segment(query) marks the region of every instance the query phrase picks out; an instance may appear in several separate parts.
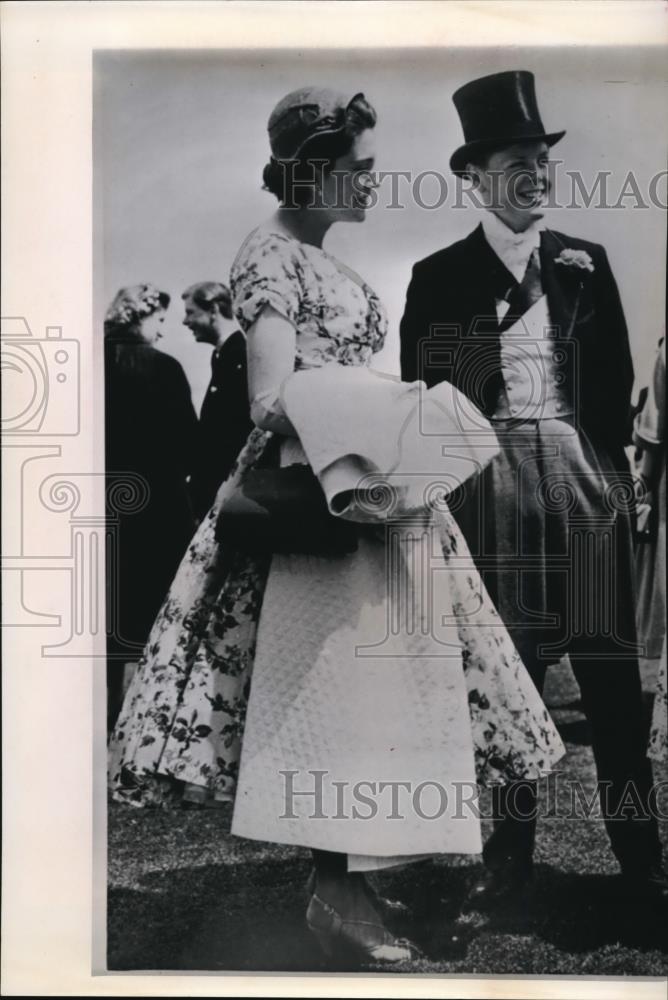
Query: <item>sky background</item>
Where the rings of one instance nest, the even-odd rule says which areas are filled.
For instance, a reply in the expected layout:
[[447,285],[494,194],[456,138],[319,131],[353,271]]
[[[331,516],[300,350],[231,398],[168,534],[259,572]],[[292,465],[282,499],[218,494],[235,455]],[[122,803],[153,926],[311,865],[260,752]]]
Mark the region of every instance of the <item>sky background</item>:
[[[210,348],[196,344],[182,322],[181,291],[196,280],[228,280],[229,268],[246,234],[275,210],[276,200],[261,188],[261,171],[269,156],[266,123],[273,106],[287,92],[308,84],[331,86],[350,94],[362,91],[378,111],[376,168],[380,170],[439,171],[446,179],[450,195],[445,206],[427,211],[408,198],[405,210],[390,210],[388,181],[381,190],[381,200],[362,225],[338,224],[329,231],[324,245],[374,286],[388,310],[390,334],[378,366],[398,372],[398,327],[413,262],[465,235],[477,224],[480,212],[472,207],[454,209],[455,183],[447,165],[451,153],[462,141],[461,127],[450,96],[458,86],[475,77],[508,69],[533,70],[542,117],[548,131],[568,130],[552,154],[560,159],[558,195],[567,170],[580,170],[589,189],[598,171],[609,171],[608,188],[615,202],[630,170],[646,199],[651,177],[665,169],[668,153],[665,114],[668,80],[662,49],[484,49],[201,51],[197,53],[172,50],[96,52],[94,58],[95,319],[100,330],[105,309],[119,287],[149,280],[173,295],[161,348],[176,356],[185,367],[198,408],[209,377]],[[655,345],[664,331],[666,215],[659,207],[638,209],[630,198],[618,209],[551,209],[545,219],[553,228],[604,244],[617,278],[629,325],[638,386],[648,381]],[[437,200],[436,181],[424,180],[423,199]],[[658,188],[665,202],[666,179]]]

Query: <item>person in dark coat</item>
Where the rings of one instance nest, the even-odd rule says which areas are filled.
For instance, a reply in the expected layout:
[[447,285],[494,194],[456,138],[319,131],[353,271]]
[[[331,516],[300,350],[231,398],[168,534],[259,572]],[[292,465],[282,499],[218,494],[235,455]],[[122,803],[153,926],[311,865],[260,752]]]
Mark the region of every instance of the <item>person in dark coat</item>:
[[[424,380],[428,387],[447,379],[472,399],[492,422],[502,451],[489,467],[450,496],[450,503],[495,602],[540,692],[549,666],[568,653],[591,729],[606,829],[623,874],[632,888],[664,899],[668,888],[656,820],[651,811],[652,775],[648,760],[634,617],[632,524],[635,492],[625,452],[633,375],[627,328],[617,287],[604,247],[544,227],[542,207],[548,192],[549,149],[565,132],[546,132],[540,119],[531,72],[511,71],[474,80],[453,94],[467,140],[450,158],[454,173],[468,177],[485,208],[480,225],[466,237],[414,265],[401,326],[401,368],[404,381]],[[524,888],[531,879],[536,820],[536,785],[526,782],[495,791],[495,830],[485,846],[486,875],[474,886],[469,905],[481,907]]]
[[196,513],[200,519],[208,512],[214,500],[219,486],[227,477],[253,426],[250,416],[247,381],[246,342],[243,333],[233,327],[230,290],[222,283],[207,281],[191,285],[183,294],[185,312],[184,323],[192,332],[197,342],[209,344],[214,348],[211,358],[211,378],[200,410],[200,449],[190,483]]
[[169,296],[148,283],[120,289],[106,313],[105,326],[105,443],[109,552],[107,557],[108,657],[108,725],[113,726],[121,704],[124,663],[137,660],[196,526],[186,484],[197,442],[198,429],[189,384],[179,361],[154,347],[160,338]]
[[638,587],[637,619],[639,636],[647,659],[658,659],[658,672],[649,745],[649,756],[658,760],[668,760],[668,680],[666,630],[666,345],[664,336],[660,342],[654,362],[652,377],[643,401],[634,421],[633,440],[638,451],[637,470],[641,484],[644,503],[643,523],[639,525],[636,564]]

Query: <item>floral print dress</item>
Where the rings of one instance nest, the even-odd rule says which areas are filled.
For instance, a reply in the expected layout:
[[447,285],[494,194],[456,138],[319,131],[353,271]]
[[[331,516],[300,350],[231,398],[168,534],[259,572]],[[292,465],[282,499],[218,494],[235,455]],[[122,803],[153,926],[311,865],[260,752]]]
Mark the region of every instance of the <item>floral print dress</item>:
[[[209,513],[198,528],[164,602],[130,686],[109,746],[109,779],[113,798],[135,805],[166,805],[178,802],[185,782],[205,789],[217,799],[235,798],[241,758],[249,775],[258,746],[254,735],[247,745],[244,739],[259,625],[266,662],[274,639],[271,622],[282,614],[276,583],[286,564],[277,558],[252,556],[233,549],[223,551],[214,538],[218,506],[276,443],[273,433],[254,428]],[[559,736],[476,571],[456,523],[446,510],[434,515],[434,533],[445,573],[439,577],[447,592],[444,611],[456,648],[456,671],[446,671],[458,700],[463,691],[464,712],[452,710],[453,727],[460,735],[458,754],[462,770],[484,785],[538,777],[548,772],[565,751]],[[384,343],[387,319],[374,291],[323,250],[261,227],[248,236],[230,273],[236,317],[246,331],[267,304],[292,321],[296,331],[295,371],[333,361],[345,365],[367,365]],[[350,572],[356,587],[365,576],[365,559],[378,560],[379,542],[373,552],[365,542],[338,573],[331,603],[341,593],[342,573]],[[260,815],[234,802],[241,835],[271,839]],[[294,644],[307,635],[308,609],[294,611],[290,641]],[[291,683],[292,659],[276,647],[273,669]],[[266,705],[268,669],[250,699]],[[406,702],[396,724],[410,733],[412,704]],[[275,734],[295,703],[287,700],[284,715],[263,721]],[[292,563],[291,570],[302,587],[309,556],[301,563]],[[355,843],[328,844],[329,849],[355,851]],[[326,638],[333,633],[331,621],[317,624]],[[243,798],[249,790],[261,800],[261,792],[247,780]],[[321,581],[330,569],[321,566],[312,579]],[[288,841],[317,846],[291,833]],[[373,705],[373,689],[359,691]],[[272,596],[263,614],[263,601],[269,587]],[[299,737],[298,716],[292,713],[292,723]],[[252,733],[260,733],[258,710]],[[364,609],[363,592],[354,606]],[[387,710],[398,711],[396,697]],[[409,677],[405,691],[415,690]]]

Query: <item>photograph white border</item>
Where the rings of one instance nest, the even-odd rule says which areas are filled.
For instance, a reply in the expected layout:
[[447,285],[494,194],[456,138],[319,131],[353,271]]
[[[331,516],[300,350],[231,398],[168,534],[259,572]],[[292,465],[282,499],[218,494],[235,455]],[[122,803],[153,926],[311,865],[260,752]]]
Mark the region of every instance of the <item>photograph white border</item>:
[[[666,3],[653,0],[466,2],[358,0],[258,2],[2,2],[2,315],[25,317],[36,336],[52,325],[81,342],[81,431],[62,443],[63,472],[95,472],[94,500],[103,504],[103,426],[95,395],[101,392],[101,351],[89,349],[94,342],[92,250],[92,52],[97,49],[303,48],[574,45],[664,45],[668,42]],[[3,629],[3,803],[2,986],[4,995],[259,996],[559,997],[665,1000],[666,980],[384,976],[333,976],[104,973],[104,929],[98,926],[105,909],[105,801],[104,634],[90,640],[90,658],[43,659],[39,630],[28,627]],[[3,451],[3,508],[6,524],[34,524]],[[42,608],[55,604],[45,572]],[[5,606],[16,582],[7,573]],[[95,955],[91,951],[94,922],[98,922]]]

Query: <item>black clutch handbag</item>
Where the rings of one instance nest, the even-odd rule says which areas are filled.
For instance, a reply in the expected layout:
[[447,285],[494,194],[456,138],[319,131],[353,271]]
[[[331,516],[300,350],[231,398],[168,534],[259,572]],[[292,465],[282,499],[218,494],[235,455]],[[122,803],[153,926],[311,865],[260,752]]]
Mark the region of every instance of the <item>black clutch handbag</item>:
[[336,517],[330,513],[320,483],[309,465],[295,464],[276,468],[258,467],[248,470],[236,491],[222,502],[217,519],[215,532],[216,540],[222,545],[244,550],[254,554],[282,553],[286,554],[343,555],[356,551],[358,543],[358,529],[356,525]]

